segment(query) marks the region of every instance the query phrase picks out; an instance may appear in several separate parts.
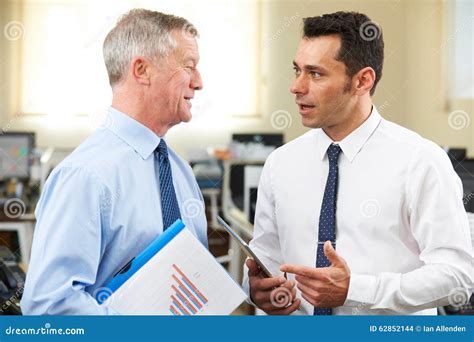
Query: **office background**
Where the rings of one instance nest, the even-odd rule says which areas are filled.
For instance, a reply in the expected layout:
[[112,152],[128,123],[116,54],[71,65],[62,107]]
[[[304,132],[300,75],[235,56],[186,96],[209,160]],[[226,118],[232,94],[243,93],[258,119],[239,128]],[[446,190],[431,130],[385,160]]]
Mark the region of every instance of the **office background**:
[[[142,7],[183,16],[195,24],[200,32],[201,71],[205,90],[196,94],[193,106],[194,117],[192,122],[174,127],[167,135],[168,143],[182,156],[195,166],[196,173],[203,181],[211,225],[214,213],[225,211],[231,222],[242,226],[242,235],[248,239],[251,235],[251,205],[258,180],[258,169],[271,147],[267,149],[256,146],[263,141],[267,146],[277,146],[304,133],[293,97],[288,90],[293,77],[292,62],[301,34],[302,18],[342,10],[352,10],[366,13],[374,22],[373,31],[364,34],[376,34],[379,27],[383,30],[385,49],[383,76],[373,99],[383,117],[419,133],[453,152],[453,162],[465,181],[465,203],[468,208],[474,200],[474,168],[470,158],[474,158],[474,106],[473,29],[474,6],[471,0],[449,0],[271,1],[231,0],[178,1],[34,0],[0,0],[0,125],[3,135],[14,140],[12,133],[21,132],[35,133],[17,143],[28,149],[28,177],[2,172],[4,205],[8,199],[20,197],[24,205],[19,207],[23,215],[13,218],[28,220],[28,229],[12,229],[8,219],[0,224],[8,233],[0,236],[2,240],[24,262],[28,247],[11,234],[25,235],[27,243],[35,220],[30,215],[45,177],[51,168],[84,140],[104,119],[111,97],[101,51],[102,40],[114,24],[119,15],[134,7]],[[245,163],[228,161],[229,154],[236,160],[249,159]],[[233,275],[240,277],[234,263]],[[211,159],[217,155],[220,159],[217,164]]]

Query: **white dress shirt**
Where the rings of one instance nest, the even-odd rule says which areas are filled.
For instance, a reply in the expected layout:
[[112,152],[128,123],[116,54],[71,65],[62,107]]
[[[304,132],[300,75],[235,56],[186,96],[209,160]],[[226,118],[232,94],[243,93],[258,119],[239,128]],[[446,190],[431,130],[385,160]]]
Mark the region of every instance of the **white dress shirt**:
[[[347,261],[351,274],[348,295],[343,306],[333,309],[333,315],[436,314],[436,307],[446,305],[455,288],[471,288],[473,281],[472,248],[468,221],[462,200],[462,185],[446,154],[439,146],[415,133],[382,118],[374,107],[367,120],[339,143],[342,151],[339,157],[339,173],[336,216],[336,252]],[[315,267],[319,217],[329,166],[326,152],[332,141],[322,129],[314,129],[273,152],[266,161],[259,184],[254,233],[250,246],[275,275],[280,275],[279,266],[284,263],[298,264]],[[294,314],[313,314],[313,306],[297,293],[302,302],[301,308]],[[244,267],[244,288],[248,291],[247,267]]]

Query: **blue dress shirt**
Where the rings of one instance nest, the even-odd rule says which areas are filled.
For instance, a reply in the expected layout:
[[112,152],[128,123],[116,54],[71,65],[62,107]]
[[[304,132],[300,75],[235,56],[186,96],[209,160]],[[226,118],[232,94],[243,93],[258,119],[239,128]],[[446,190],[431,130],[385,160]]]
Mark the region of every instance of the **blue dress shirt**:
[[[32,253],[21,306],[24,314],[49,314],[56,315],[79,314],[115,314],[112,310],[99,306],[93,297],[122,266],[138,254],[163,232],[159,186],[158,163],[153,153],[160,141],[160,137],[131,117],[110,107],[106,123],[87,139],[70,155],[53,170],[46,183],[35,211],[37,221],[33,243]],[[183,222],[207,248],[207,226],[202,195],[189,165],[169,148],[169,154],[175,190]]]

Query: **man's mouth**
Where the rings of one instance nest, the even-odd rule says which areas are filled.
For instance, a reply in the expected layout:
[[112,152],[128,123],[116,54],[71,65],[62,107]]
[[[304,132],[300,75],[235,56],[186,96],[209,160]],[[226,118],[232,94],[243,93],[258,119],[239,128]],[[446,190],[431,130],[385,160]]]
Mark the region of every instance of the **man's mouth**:
[[185,100],[190,107],[192,106],[192,102],[191,104],[192,97],[184,97]]
[[297,102],[297,103],[300,113],[304,113],[303,114],[309,111],[310,111],[316,107],[317,106],[305,103],[301,103]]

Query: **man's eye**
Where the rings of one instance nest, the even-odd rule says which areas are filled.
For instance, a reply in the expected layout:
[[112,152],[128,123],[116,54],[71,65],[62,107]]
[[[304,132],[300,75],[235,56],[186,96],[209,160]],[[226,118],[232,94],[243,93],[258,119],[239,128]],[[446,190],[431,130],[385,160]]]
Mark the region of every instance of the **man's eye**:
[[317,78],[321,77],[321,74],[317,72],[313,71],[311,72],[310,73],[311,77],[316,78]]
[[298,76],[300,73],[301,72],[298,68],[294,67],[293,69],[296,76]]

